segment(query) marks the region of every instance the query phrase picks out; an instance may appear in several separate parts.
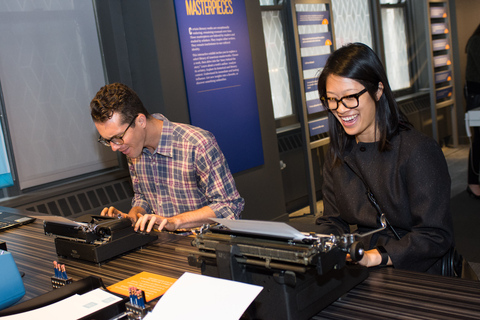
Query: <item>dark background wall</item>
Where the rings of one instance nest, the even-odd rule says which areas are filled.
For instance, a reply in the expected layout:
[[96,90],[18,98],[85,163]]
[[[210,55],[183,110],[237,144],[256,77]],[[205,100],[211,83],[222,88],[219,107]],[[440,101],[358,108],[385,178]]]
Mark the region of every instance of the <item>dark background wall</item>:
[[[160,112],[173,121],[190,123],[182,64],[173,1],[155,0],[137,0],[135,1],[97,1],[97,8],[100,33],[109,83],[122,82],[132,87],[139,95],[150,112]],[[262,29],[260,7],[257,1],[246,1],[246,7],[258,104],[264,154],[264,165],[241,172],[234,175],[238,190],[246,202],[243,219],[275,220],[286,220],[288,217],[286,213],[272,103],[271,98],[264,41]]]

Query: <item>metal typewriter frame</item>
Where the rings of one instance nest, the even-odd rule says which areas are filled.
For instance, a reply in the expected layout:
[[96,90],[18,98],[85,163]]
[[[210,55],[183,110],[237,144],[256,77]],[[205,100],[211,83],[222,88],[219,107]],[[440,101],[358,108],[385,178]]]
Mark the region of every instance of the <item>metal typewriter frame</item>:
[[222,226],[203,226],[192,241],[192,249],[177,248],[178,251],[189,253],[188,258],[189,265],[200,268],[203,275],[216,277],[258,285],[264,288],[246,312],[246,319],[268,319],[287,320],[308,319],[340,297],[368,277],[368,269],[357,264],[351,265],[346,263],[346,254],[350,254],[353,260],[358,261],[363,257],[364,250],[359,238],[384,229],[386,225],[381,222],[383,227],[366,234],[345,234],[340,236],[309,233],[304,233],[305,237],[300,240],[233,232]]

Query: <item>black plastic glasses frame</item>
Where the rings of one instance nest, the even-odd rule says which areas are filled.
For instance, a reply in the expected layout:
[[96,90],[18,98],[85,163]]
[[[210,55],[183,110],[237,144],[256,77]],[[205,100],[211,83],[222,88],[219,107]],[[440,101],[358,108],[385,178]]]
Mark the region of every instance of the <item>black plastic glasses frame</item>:
[[[342,103],[346,108],[351,109],[357,108],[359,105],[359,97],[364,94],[367,90],[366,88],[361,91],[355,94],[345,96],[339,99],[338,99],[331,97],[322,97],[321,100],[322,100],[325,107],[329,110],[333,111],[337,110],[340,102],[342,102]],[[356,106],[354,107],[350,107],[346,105],[342,100],[348,98],[355,98],[357,102]],[[333,109],[334,108],[329,108],[329,101],[336,101],[336,103],[337,107]]]
[[123,138],[127,131],[132,125],[138,116],[138,115],[134,117],[128,126],[123,133],[119,136],[112,137],[111,139],[106,139],[100,136],[99,135],[98,142],[107,147],[110,147],[112,142],[117,145],[121,145],[124,144]]

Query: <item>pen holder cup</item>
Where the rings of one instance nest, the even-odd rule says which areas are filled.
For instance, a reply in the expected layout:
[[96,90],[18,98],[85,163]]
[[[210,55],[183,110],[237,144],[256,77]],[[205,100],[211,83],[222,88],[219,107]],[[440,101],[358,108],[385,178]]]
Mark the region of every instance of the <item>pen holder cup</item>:
[[66,279],[54,277],[51,277],[51,281],[53,289],[57,289],[69,284],[71,284],[73,281],[73,279],[71,278]]
[[0,310],[1,310],[14,304],[22,298],[25,294],[25,288],[20,274],[11,253],[6,251],[0,250],[0,274],[3,274],[2,279],[0,282],[0,292],[3,292],[0,296]]

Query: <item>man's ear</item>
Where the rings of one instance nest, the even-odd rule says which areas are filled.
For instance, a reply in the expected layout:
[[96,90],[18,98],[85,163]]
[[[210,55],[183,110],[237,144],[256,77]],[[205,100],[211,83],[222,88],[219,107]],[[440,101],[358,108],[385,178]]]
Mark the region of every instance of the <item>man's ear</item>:
[[378,89],[376,93],[376,99],[378,102],[381,97],[383,93],[384,87],[383,83],[381,82],[379,82],[378,85]]
[[146,116],[142,113],[140,113],[137,118],[138,123],[143,127],[145,127],[147,122],[147,120]]

